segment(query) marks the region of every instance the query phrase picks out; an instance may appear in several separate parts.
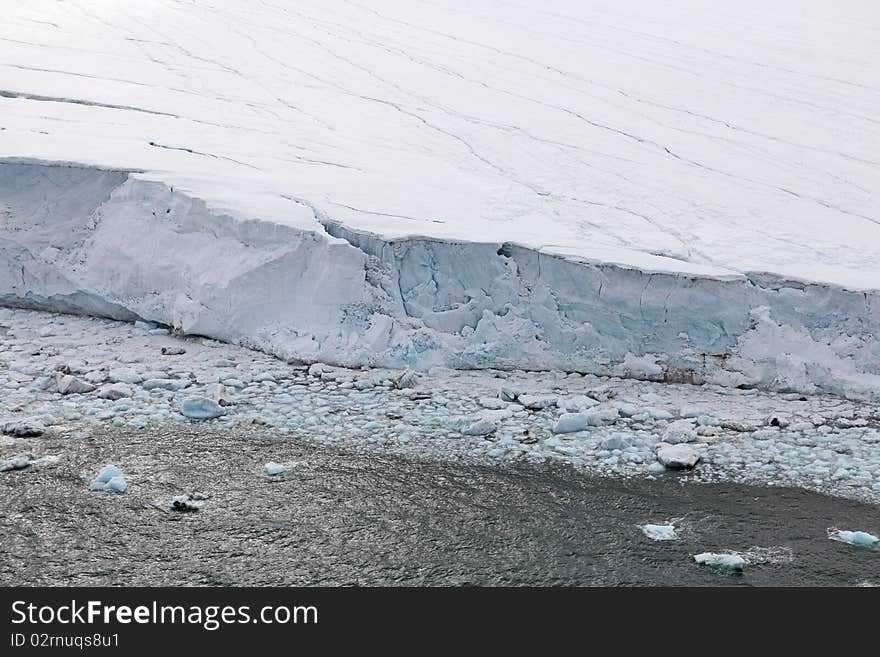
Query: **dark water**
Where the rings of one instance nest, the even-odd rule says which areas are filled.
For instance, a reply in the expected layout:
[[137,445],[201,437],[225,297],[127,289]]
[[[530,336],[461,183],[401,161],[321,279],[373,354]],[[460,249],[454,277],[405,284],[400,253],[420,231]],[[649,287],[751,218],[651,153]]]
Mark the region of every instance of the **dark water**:
[[[767,489],[738,485],[681,485],[674,474],[657,481],[601,479],[554,467],[492,467],[424,462],[311,447],[288,438],[277,440],[269,434],[186,429],[169,433],[113,431],[78,441],[33,441],[35,454],[64,454],[54,466],[0,475],[0,584],[69,585],[350,585],[837,585],[880,584],[880,551],[855,548],[826,539],[826,528],[880,529],[880,508],[792,489]],[[716,572],[693,564],[692,555],[701,551],[746,550],[754,546],[790,549],[791,559],[750,564],[742,576]],[[129,478],[129,493],[119,496],[86,492],[88,482],[107,461],[118,464]],[[645,538],[634,525],[683,516],[680,541],[655,542]],[[152,504],[191,490],[211,495],[200,511],[187,515],[158,509]],[[259,475],[263,462],[303,461],[286,476],[270,479]]]

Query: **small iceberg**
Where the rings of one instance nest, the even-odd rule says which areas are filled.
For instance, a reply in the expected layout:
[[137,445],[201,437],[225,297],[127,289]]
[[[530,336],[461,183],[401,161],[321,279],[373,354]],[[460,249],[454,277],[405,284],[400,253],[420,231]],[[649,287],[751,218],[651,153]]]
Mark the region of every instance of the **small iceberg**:
[[282,474],[287,473],[289,469],[287,466],[277,463],[271,462],[265,464],[263,468],[263,474],[267,476],[274,476]]
[[125,493],[128,487],[127,482],[122,473],[115,465],[108,464],[101,469],[96,477],[89,485],[89,490],[96,492],[110,492],[119,494]]
[[181,414],[191,419],[202,420],[213,419],[225,415],[226,412],[219,403],[207,398],[193,398],[184,400],[181,406]]
[[191,512],[198,511],[201,505],[195,498],[195,496],[186,494],[188,495],[180,495],[172,497],[171,506],[172,510],[180,512]]
[[8,460],[0,462],[0,472],[4,472],[24,469],[30,466],[32,462],[32,454],[19,454]]
[[694,561],[698,564],[714,568],[738,571],[742,571],[746,562],[740,555],[731,553],[701,553],[694,556]]
[[880,544],[880,537],[863,531],[855,531],[839,530],[831,527],[828,531],[828,539],[846,543],[854,546],[861,547],[872,548]]
[[657,524],[646,524],[642,525],[638,525],[646,537],[656,541],[664,541],[675,540],[679,538],[675,530],[674,525],[670,524],[661,525]]

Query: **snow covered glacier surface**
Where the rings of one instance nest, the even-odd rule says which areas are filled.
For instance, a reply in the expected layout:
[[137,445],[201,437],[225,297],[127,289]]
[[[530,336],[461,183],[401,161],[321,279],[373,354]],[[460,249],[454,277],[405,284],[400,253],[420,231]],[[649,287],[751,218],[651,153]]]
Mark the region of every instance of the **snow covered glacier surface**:
[[749,1],[721,9],[713,2],[442,2],[206,2],[81,0],[63,3],[35,0],[8,8],[0,32],[0,295],[2,303],[152,321],[266,350],[285,358],[349,365],[551,368],[676,381],[709,382],[872,398],[880,397],[880,160],[880,95],[876,6],[851,0],[842,3]]

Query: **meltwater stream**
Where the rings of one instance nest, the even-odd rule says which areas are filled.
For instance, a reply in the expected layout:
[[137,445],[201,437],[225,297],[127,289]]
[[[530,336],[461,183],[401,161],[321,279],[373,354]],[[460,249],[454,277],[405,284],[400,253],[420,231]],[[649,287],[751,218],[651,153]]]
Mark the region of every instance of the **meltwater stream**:
[[[408,459],[378,452],[362,453],[309,444],[270,432],[180,426],[142,431],[102,429],[81,440],[46,440],[45,450],[63,454],[56,467],[34,467],[0,476],[0,585],[689,585],[693,586],[830,585],[880,585],[880,550],[861,549],[827,539],[827,527],[878,529],[879,507],[795,489],[681,482],[672,472],[654,480],[592,477],[560,465],[481,465]],[[727,550],[748,554],[749,562],[741,575],[727,574],[695,565],[692,554]],[[123,470],[131,486],[125,495],[87,492],[88,482],[102,465],[113,462]],[[636,525],[678,518],[679,541],[655,542],[643,536]],[[199,512],[178,514],[165,508],[172,496],[196,491],[208,496]],[[271,478],[261,475],[262,465],[270,460],[292,465],[288,474]]]

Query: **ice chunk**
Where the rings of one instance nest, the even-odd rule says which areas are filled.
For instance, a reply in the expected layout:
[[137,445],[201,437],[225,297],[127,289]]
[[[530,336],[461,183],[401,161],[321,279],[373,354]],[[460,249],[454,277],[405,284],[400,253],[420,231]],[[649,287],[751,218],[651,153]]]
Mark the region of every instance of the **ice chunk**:
[[658,420],[671,420],[674,416],[669,412],[665,410],[652,407],[643,407],[643,412],[653,419]]
[[111,492],[120,494],[126,492],[128,485],[121,471],[114,465],[108,464],[101,469],[96,477],[89,485],[89,490],[99,492]]
[[108,376],[111,382],[116,383],[138,384],[143,381],[143,376],[135,370],[130,368],[114,368],[109,371]]
[[557,405],[557,398],[552,396],[520,395],[518,398],[519,403],[530,410],[541,410],[556,407]]
[[8,460],[0,462],[0,472],[3,472],[27,468],[31,463],[32,459],[32,455],[28,454],[19,454]]
[[128,485],[123,475],[119,475],[112,478],[105,486],[106,491],[120,494],[126,492]]
[[3,424],[2,431],[5,434],[20,438],[29,437],[37,437],[45,433],[45,426],[40,422],[36,420],[18,420]]
[[678,469],[689,469],[694,467],[700,459],[699,453],[693,448],[683,444],[674,445],[666,443],[660,443],[657,450],[657,457],[660,463],[669,468]]
[[474,422],[473,422],[463,429],[462,434],[470,436],[484,436],[493,433],[497,428],[495,423],[488,419],[482,418]]
[[503,401],[510,402],[516,402],[519,397],[519,392],[509,387],[502,387],[499,392],[499,396]]
[[587,419],[585,415],[580,413],[566,413],[561,415],[551,429],[554,434],[560,434],[576,432],[585,430],[587,426]]
[[666,428],[663,437],[663,442],[674,444],[692,442],[696,441],[697,435],[692,423],[689,419],[681,419],[670,423]]
[[273,462],[269,462],[264,465],[263,469],[263,473],[267,476],[274,476],[287,473],[289,469],[286,465]]
[[629,443],[619,436],[612,436],[602,440],[601,445],[602,449],[607,450],[622,450],[629,446]]
[[561,405],[565,410],[572,413],[576,413],[595,406],[599,405],[600,402],[592,398],[585,395],[580,395],[563,400]]
[[194,496],[190,495],[179,495],[173,497],[171,503],[171,509],[181,512],[190,512],[199,510],[201,505],[197,502]]
[[122,473],[114,464],[107,464],[99,472],[94,481],[101,483],[107,483],[114,477],[123,475]]
[[418,382],[419,376],[416,372],[408,368],[393,380],[393,384],[396,389],[403,389],[415,387]]
[[148,379],[142,383],[142,387],[147,390],[161,389],[175,391],[188,387],[190,384],[190,380],[179,379],[155,378],[157,379]]
[[741,571],[745,564],[745,560],[740,555],[732,553],[707,553],[699,553],[693,557],[696,563],[710,567],[737,571]]
[[587,418],[587,421],[590,426],[606,426],[614,423],[620,418],[617,408],[609,408],[607,409],[602,409],[590,410],[583,413]]
[[874,547],[880,543],[880,537],[863,531],[857,531],[839,530],[831,527],[828,531],[828,537],[832,540],[842,542],[859,547]]
[[65,375],[59,373],[56,380],[56,388],[59,393],[63,395],[78,394],[83,394],[91,392],[95,390],[95,386],[89,383],[81,381],[72,375]]
[[637,525],[647,537],[653,540],[660,541],[676,540],[678,537],[674,525],[670,524],[658,525],[660,524],[643,524],[645,525]]
[[120,399],[132,396],[132,389],[127,383],[115,383],[103,387],[98,393],[98,397],[115,401]]
[[186,417],[193,419],[203,420],[216,418],[225,415],[225,410],[216,402],[206,398],[191,398],[183,401],[181,407],[181,413]]
[[551,430],[554,433],[568,433],[585,430],[589,426],[604,426],[612,424],[619,419],[619,411],[615,408],[609,409],[601,409],[591,410],[580,413],[568,413],[561,415]]
[[236,403],[228,390],[222,383],[215,383],[208,386],[207,391],[213,401],[214,401],[220,406],[225,407],[234,405]]

